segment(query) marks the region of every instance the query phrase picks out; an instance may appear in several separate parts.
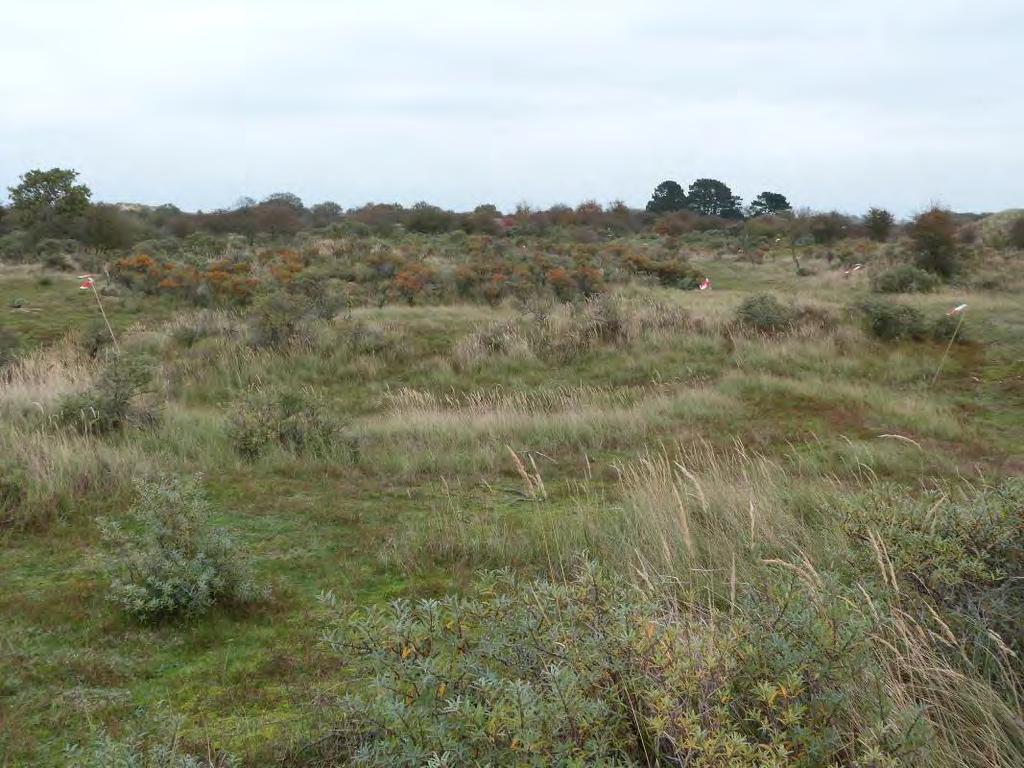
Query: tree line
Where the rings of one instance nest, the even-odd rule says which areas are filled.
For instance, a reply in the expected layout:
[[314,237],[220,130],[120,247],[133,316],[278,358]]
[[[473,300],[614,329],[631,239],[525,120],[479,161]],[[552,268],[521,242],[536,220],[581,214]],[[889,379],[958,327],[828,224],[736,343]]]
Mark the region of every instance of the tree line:
[[617,201],[605,206],[590,200],[573,207],[558,204],[542,210],[523,205],[504,215],[495,205],[481,205],[469,212],[454,212],[423,202],[410,206],[374,203],[346,210],[332,200],[308,206],[296,195],[285,191],[258,200],[243,197],[230,207],[209,212],[186,212],[174,206],[119,206],[92,202],[91,192],[73,169],[28,170],[9,191],[10,205],[0,207],[0,256],[41,250],[54,241],[73,241],[98,250],[125,250],[142,241],[164,237],[185,238],[196,235],[241,235],[251,239],[293,235],[305,229],[337,228],[342,234],[371,234],[383,236],[402,231],[430,234],[462,231],[468,234],[502,235],[507,233],[540,234],[555,228],[572,228],[576,238],[649,231],[672,236],[693,230],[730,229],[746,218],[777,217],[799,220],[801,230],[821,244],[859,233],[877,240],[887,239],[896,222],[891,212],[874,207],[863,217],[855,218],[836,213],[795,212],[785,194],[764,190],[746,207],[724,182],[708,178],[697,179],[686,189],[671,179],[658,184],[644,210],[637,210]]
[[744,210],[741,197],[733,194],[729,186],[720,180],[709,178],[700,178],[691,183],[687,191],[675,180],[666,180],[657,185],[645,209],[651,213],[668,213],[686,211],[705,216],[713,216],[725,219],[741,219],[747,216],[778,215],[791,211],[792,207],[785,195],[777,192],[765,191],[756,196],[748,208]]

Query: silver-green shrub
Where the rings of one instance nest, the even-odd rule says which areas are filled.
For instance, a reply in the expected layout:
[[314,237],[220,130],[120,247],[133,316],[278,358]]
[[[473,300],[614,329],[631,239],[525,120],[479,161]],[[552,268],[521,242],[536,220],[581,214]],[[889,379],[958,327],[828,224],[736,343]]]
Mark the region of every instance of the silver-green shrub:
[[[914,710],[885,697],[883,669],[874,662],[868,637],[873,628],[843,600],[827,599],[782,578],[756,600],[734,610],[717,608],[696,595],[678,597],[671,582],[648,591],[636,588],[595,565],[583,563],[567,581],[527,580],[506,571],[483,574],[470,593],[441,599],[405,600],[340,613],[325,640],[365,683],[339,704],[331,734],[306,750],[312,764],[383,766],[466,765],[736,766],[919,765],[928,732]],[[861,691],[874,693],[867,716],[861,720]]]
[[127,526],[106,518],[99,521],[106,549],[105,564],[111,580],[108,598],[140,621],[150,622],[172,617],[192,618],[205,613],[217,605],[237,605],[255,602],[268,597],[269,591],[257,584],[247,558],[227,534],[210,523],[213,509],[197,479],[166,476],[157,480],[139,482],[137,501],[130,511],[130,522]]

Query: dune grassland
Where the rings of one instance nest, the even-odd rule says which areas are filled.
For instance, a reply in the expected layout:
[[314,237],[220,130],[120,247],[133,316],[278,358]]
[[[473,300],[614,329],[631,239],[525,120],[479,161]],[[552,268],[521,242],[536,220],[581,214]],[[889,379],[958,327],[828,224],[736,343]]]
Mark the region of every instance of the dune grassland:
[[[7,236],[0,293],[0,766],[656,765],[681,766],[1023,766],[1024,751],[1024,252],[1007,237],[1014,217],[960,218],[936,209],[872,239],[860,220],[828,215],[762,216],[740,221],[584,207],[501,218],[478,212],[456,226],[437,209],[368,210],[325,224],[247,233],[238,221],[204,222],[102,251],[55,239],[31,255]],[[96,308],[99,295],[117,339],[116,349]]]

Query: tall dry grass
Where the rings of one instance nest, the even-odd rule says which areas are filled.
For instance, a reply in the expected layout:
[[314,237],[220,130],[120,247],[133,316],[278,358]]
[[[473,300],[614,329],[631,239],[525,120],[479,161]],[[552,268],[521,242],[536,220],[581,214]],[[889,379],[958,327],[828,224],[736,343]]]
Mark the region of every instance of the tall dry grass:
[[493,389],[439,395],[413,390],[396,390],[385,397],[387,412],[357,421],[348,432],[360,445],[366,461],[376,470],[408,475],[463,473],[505,467],[505,445],[550,455],[620,449],[656,441],[665,435],[666,425],[673,425],[674,435],[730,422],[739,408],[738,402],[708,387],[657,385],[616,390],[599,387],[555,387],[513,392]]
[[76,518],[79,507],[87,497],[102,505],[123,501],[130,493],[133,479],[148,471],[151,461],[130,446],[116,445],[73,434],[7,425],[0,429],[0,466],[3,470],[4,493],[0,495],[0,527],[19,529],[37,528],[58,521]]
[[62,396],[86,388],[92,383],[97,371],[96,365],[72,336],[66,336],[55,344],[38,348],[14,362],[0,376],[0,412],[8,419],[16,419],[32,412],[47,413]]
[[625,347],[640,340],[684,331],[707,332],[707,324],[693,318],[687,310],[677,304],[645,297],[634,297],[611,292],[574,304],[568,303],[533,307],[518,318],[502,321],[479,329],[458,341],[452,352],[453,365],[459,370],[471,370],[488,358],[497,356],[521,360],[537,357],[554,362],[564,363],[587,351],[603,346]]

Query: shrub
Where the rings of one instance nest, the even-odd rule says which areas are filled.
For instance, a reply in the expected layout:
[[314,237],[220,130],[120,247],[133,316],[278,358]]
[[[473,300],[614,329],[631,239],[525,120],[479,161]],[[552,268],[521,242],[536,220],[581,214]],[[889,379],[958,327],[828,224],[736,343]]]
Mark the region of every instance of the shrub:
[[402,343],[402,339],[390,333],[378,325],[368,323],[360,319],[345,318],[337,323],[339,343],[353,355],[376,355],[393,361],[402,359],[407,350]]
[[823,245],[830,245],[848,235],[849,227],[851,222],[849,218],[833,210],[832,212],[812,215],[807,221],[806,226],[815,243]]
[[555,362],[566,362],[586,352],[605,346],[624,346],[647,336],[697,327],[685,309],[658,301],[637,302],[628,300],[617,294],[600,294],[578,302],[546,307],[534,306],[518,321],[502,321],[482,328],[459,340],[453,350],[453,361],[460,370],[472,368],[485,358],[497,356],[513,357],[522,360],[536,357]]
[[894,222],[894,218],[891,212],[884,209],[876,207],[872,207],[864,217],[864,225],[869,237],[873,240],[880,242],[887,240],[891,232]]
[[205,613],[215,605],[244,604],[264,599],[269,593],[254,582],[249,564],[231,539],[222,531],[212,526],[210,520],[213,510],[197,479],[186,479],[166,476],[157,480],[138,483],[138,498],[129,513],[131,520],[130,530],[107,518],[99,521],[105,547],[104,564],[111,578],[108,598],[138,620],[148,622],[173,617],[191,618]]
[[969,628],[976,641],[988,646],[992,640],[987,633],[992,630],[1017,653],[1018,665],[1024,653],[1024,636],[1020,632],[1020,618],[1024,613],[1024,481],[1018,478],[994,487],[985,488],[969,497],[951,499],[935,493],[916,499],[878,489],[867,502],[855,509],[857,532],[863,533],[866,526],[881,534],[896,572],[909,588],[926,594]]
[[32,249],[30,233],[19,229],[3,234],[0,229],[0,260],[16,263],[27,260]]
[[1024,249],[1024,215],[1019,215],[1014,220],[1010,226],[1008,232],[1008,241],[1011,246],[1018,249]]
[[97,358],[105,350],[113,346],[110,332],[103,320],[94,320],[87,323],[77,337],[77,342],[90,358]]
[[928,292],[935,289],[939,282],[938,278],[932,273],[923,270],[911,265],[901,265],[885,271],[872,275],[871,282],[872,290],[882,293],[897,293]]
[[297,454],[306,453],[316,456],[326,456],[333,446],[339,427],[326,413],[325,405],[309,392],[268,389],[255,389],[236,406],[228,425],[228,437],[237,452],[247,460],[255,460],[274,445]]
[[337,283],[320,270],[306,269],[296,278],[293,287],[304,295],[309,303],[309,314],[316,319],[328,320],[333,319],[345,305],[345,297]]
[[79,249],[79,245],[75,240],[54,238],[47,238],[37,242],[36,251],[44,266],[56,270],[66,270],[71,268],[71,254]]
[[427,265],[420,263],[413,263],[406,266],[396,274],[392,281],[393,290],[410,306],[414,305],[418,297],[425,293],[436,279],[436,272]]
[[220,754],[202,757],[182,752],[176,732],[159,743],[146,745],[144,737],[134,736],[116,738],[108,733],[97,733],[84,745],[73,745],[66,748],[64,754],[64,765],[68,768],[231,768],[238,763],[229,755]]
[[946,315],[944,314],[932,323],[930,331],[933,340],[941,342],[949,342],[956,331],[956,342],[961,343],[967,342],[968,338],[965,331],[964,324],[961,317]]
[[249,343],[255,347],[284,347],[297,337],[302,323],[310,309],[310,301],[302,294],[281,290],[276,290],[260,296],[255,302],[249,317]]
[[103,435],[120,430],[127,426],[141,426],[153,423],[156,418],[156,410],[139,403],[141,396],[146,393],[152,378],[152,372],[149,361],[144,358],[135,356],[117,355],[108,362],[94,383],[85,391],[64,396],[59,400],[55,419],[58,425],[71,428],[83,434]]
[[660,285],[686,290],[696,289],[702,278],[701,274],[692,266],[681,260],[670,260],[658,261],[642,255],[630,255],[625,261],[626,266],[635,273],[648,276],[654,277]]
[[814,304],[803,304],[795,307],[792,311],[792,328],[809,331],[815,331],[822,334],[829,334],[834,332],[839,324],[837,318],[827,307]]
[[910,234],[916,253],[917,266],[945,278],[955,275],[960,269],[960,258],[956,242],[956,226],[952,215],[949,211],[939,208],[933,208],[915,217],[910,229]]
[[736,321],[745,328],[768,334],[780,333],[790,329],[794,320],[794,313],[792,309],[784,305],[774,296],[770,294],[757,294],[743,300],[736,311]]
[[[815,602],[797,588],[781,588],[761,617],[755,607],[724,613],[699,600],[657,598],[652,591],[632,588],[594,565],[583,565],[565,581],[523,581],[508,572],[484,573],[470,595],[394,603],[345,612],[333,624],[325,639],[363,679],[366,692],[344,698],[329,737],[316,742],[326,764],[382,766],[459,765],[646,765],[650,766],[895,765],[895,753],[915,755],[924,743],[925,728],[887,701],[857,622],[851,620],[843,600]],[[879,693],[863,714],[873,721],[869,728],[851,706],[859,688]],[[856,719],[859,737],[843,738],[838,729]]]
[[858,306],[862,315],[865,331],[876,338],[886,341],[897,341],[907,339],[919,339],[925,336],[927,329],[923,316],[919,311],[912,307],[876,299],[867,299]]
[[981,234],[979,225],[973,222],[968,224],[961,226],[957,234],[957,239],[961,244],[968,245],[975,245],[980,239]]
[[676,211],[676,212],[659,215],[654,224],[654,230],[657,234],[665,236],[679,236],[687,233],[693,230],[695,226],[694,221],[697,217],[689,211]]
[[407,215],[404,223],[408,231],[429,234],[435,234],[447,232],[457,227],[458,221],[455,214],[424,202],[420,202],[414,205]]

